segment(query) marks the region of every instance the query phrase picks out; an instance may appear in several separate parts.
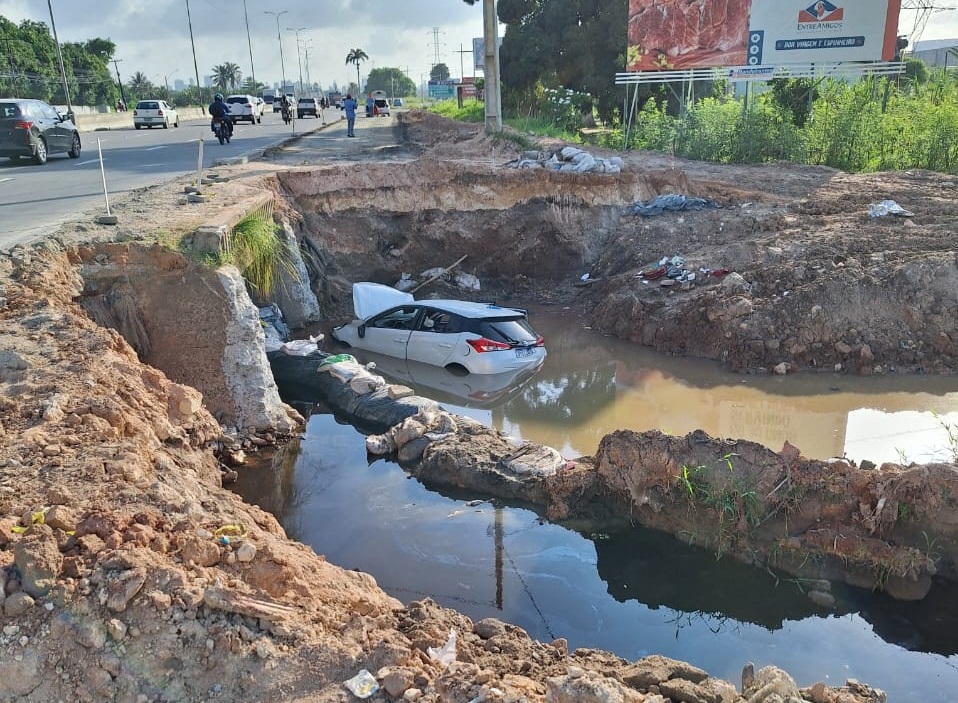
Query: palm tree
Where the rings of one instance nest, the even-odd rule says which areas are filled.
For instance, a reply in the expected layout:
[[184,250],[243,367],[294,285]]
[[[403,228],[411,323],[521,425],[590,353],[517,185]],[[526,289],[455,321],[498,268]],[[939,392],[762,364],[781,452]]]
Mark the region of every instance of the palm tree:
[[349,51],[346,57],[345,64],[355,64],[357,72],[357,92],[361,90],[360,75],[360,63],[369,59],[368,55],[360,48],[354,48]]
[[131,93],[138,97],[148,96],[153,91],[153,85],[147,76],[139,70],[133,74],[130,80],[128,86]]
[[212,67],[212,73],[213,81],[217,88],[222,92],[235,89],[237,85],[241,82],[242,72],[240,68],[237,64],[230,62],[225,63]]

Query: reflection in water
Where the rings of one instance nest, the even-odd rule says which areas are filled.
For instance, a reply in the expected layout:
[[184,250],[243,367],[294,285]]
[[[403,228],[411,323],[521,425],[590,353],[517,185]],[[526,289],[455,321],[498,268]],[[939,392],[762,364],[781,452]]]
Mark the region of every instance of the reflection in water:
[[756,441],[778,452],[786,440],[800,449],[806,457],[823,459],[845,456],[856,461],[925,461],[950,457],[955,449],[948,436],[947,427],[958,426],[958,377],[897,376],[854,377],[831,373],[807,373],[784,376],[731,374],[712,361],[667,357],[623,341],[595,334],[565,312],[534,312],[533,323],[546,340],[548,355],[542,370],[513,397],[485,413],[443,402],[451,410],[473,416],[510,434],[553,446],[569,457],[593,454],[602,437],[615,429],[659,430],[678,436],[701,428],[713,436]]
[[[241,471],[238,489],[246,500],[275,512],[288,532],[337,565],[370,573],[385,591],[404,602],[428,596],[477,620],[492,616],[517,625],[539,640],[567,637],[571,648],[595,646],[632,660],[653,653],[688,661],[721,678],[737,681],[744,663],[775,664],[788,670],[804,687],[820,680],[839,686],[850,676],[884,689],[895,702],[946,703],[958,685],[958,587],[937,583],[925,601],[910,604],[835,584],[836,609],[824,611],[806,598],[807,583],[757,570],[639,527],[598,534],[582,523],[574,530],[548,523],[529,510],[481,501],[485,496],[453,491],[431,491],[390,461],[368,461],[361,433],[327,415],[312,415],[303,441],[289,453],[296,461],[291,474],[288,459]],[[269,485],[269,474],[283,490]]]

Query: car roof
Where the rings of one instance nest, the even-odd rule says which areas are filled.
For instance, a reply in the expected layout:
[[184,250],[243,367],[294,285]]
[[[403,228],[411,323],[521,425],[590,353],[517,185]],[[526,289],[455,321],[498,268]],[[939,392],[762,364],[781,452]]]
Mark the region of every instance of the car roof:
[[444,299],[422,299],[416,300],[415,304],[431,307],[462,316],[470,318],[505,317],[525,316],[525,312],[519,309],[499,306],[493,303],[485,303]]

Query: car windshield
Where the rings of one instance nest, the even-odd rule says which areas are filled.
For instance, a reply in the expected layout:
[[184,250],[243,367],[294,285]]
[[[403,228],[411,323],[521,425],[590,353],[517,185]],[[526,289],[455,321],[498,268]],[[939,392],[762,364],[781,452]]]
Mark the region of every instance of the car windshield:
[[136,109],[159,109],[159,104],[155,101],[141,101],[136,105]]
[[482,335],[488,339],[511,344],[533,344],[537,341],[538,337],[524,317],[510,317],[508,318],[485,318],[480,321],[479,329]]

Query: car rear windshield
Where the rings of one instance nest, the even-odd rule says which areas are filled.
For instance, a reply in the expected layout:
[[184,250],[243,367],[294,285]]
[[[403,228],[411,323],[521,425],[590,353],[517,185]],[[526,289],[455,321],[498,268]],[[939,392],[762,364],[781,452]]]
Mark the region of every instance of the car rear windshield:
[[5,102],[0,104],[0,119],[17,118],[21,116],[20,106],[15,103]]
[[250,102],[248,98],[244,96],[229,96],[226,101],[227,103],[236,104],[242,103],[243,104]]
[[479,326],[479,333],[484,337],[491,340],[511,344],[531,344],[536,342],[538,337],[525,317],[509,317],[507,318],[485,318],[478,320]]
[[316,103],[315,99],[300,99],[299,102],[300,104],[309,105],[315,105]]
[[150,109],[159,109],[159,104],[155,101],[141,101],[136,104],[136,109],[141,109],[145,110]]

